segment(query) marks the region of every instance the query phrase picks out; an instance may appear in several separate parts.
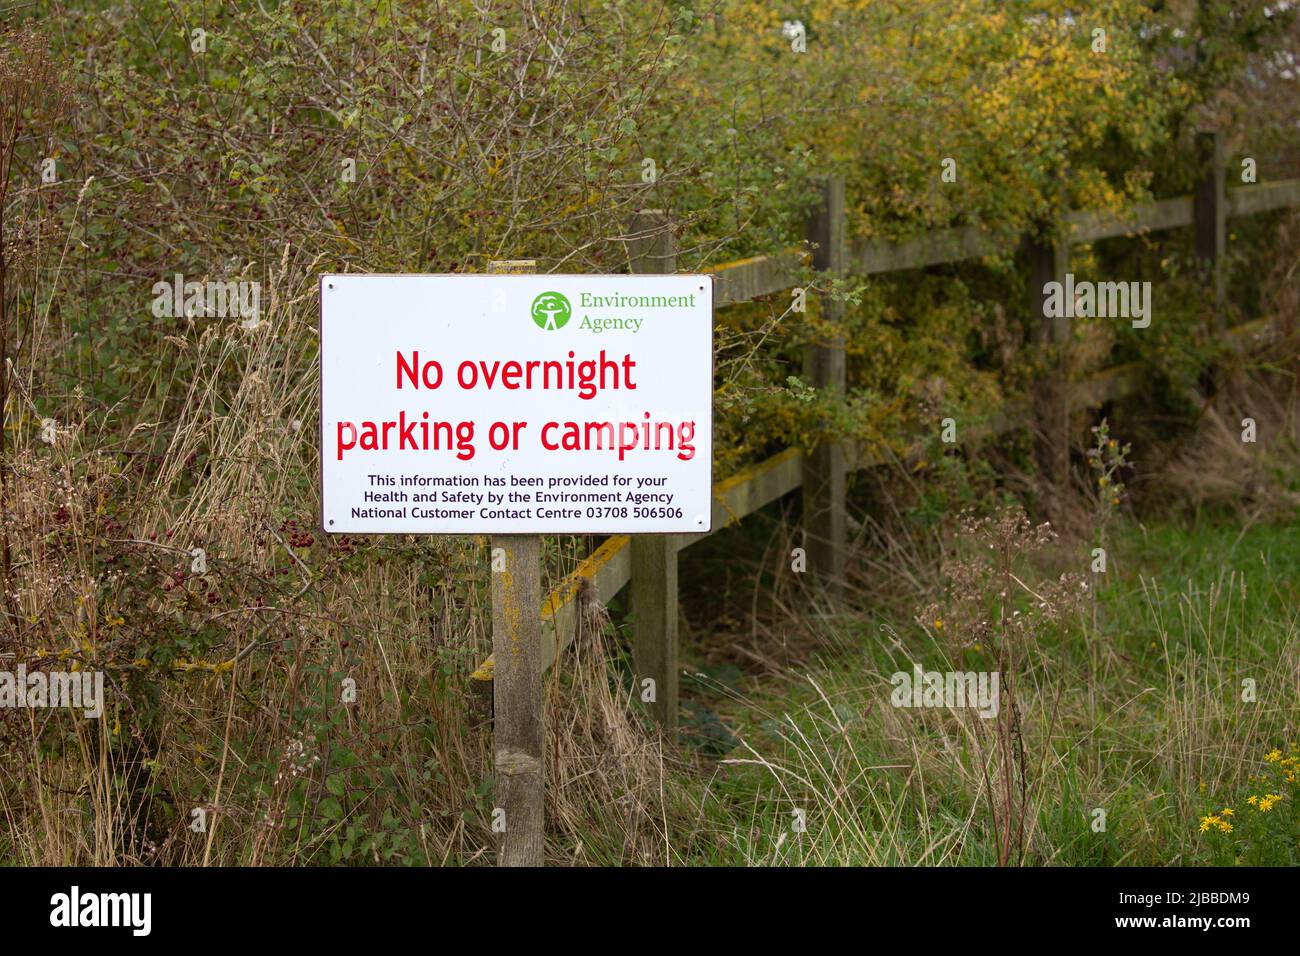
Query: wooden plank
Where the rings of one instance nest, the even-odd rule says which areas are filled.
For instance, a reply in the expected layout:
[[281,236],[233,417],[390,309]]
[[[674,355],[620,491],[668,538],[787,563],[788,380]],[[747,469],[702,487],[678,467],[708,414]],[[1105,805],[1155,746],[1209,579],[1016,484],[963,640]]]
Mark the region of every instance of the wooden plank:
[[544,735],[542,716],[540,587],[541,538],[535,535],[493,536],[492,541],[494,558],[504,557],[503,568],[492,573],[494,742],[495,790],[494,825],[499,810],[503,824],[498,859],[500,866],[542,866],[544,843],[543,749]]
[[[628,583],[631,577],[631,557],[630,536],[618,535],[607,539],[575,568],[548,597],[542,613],[542,664],[544,672],[551,667],[560,651],[569,646],[575,638],[580,609],[579,594],[584,580],[590,581],[595,597],[599,600],[608,600]],[[478,675],[480,679],[491,680],[490,657],[488,673]]]
[[1119,213],[1104,211],[1073,211],[1066,217],[1069,241],[1080,243],[1122,236],[1130,236],[1188,226],[1193,223],[1192,197],[1176,197],[1135,205]]
[[1234,326],[1228,330],[1228,345],[1239,354],[1275,341],[1282,330],[1272,320],[1266,319],[1260,319]]
[[[980,226],[967,226],[933,232],[910,240],[855,239],[849,246],[848,261],[854,273],[873,274],[912,269],[1010,252],[1012,242]],[[1143,234],[1191,226],[1195,220],[1193,196],[1180,196],[1138,204],[1119,212],[1088,210],[1070,212],[1066,218],[1069,240],[1078,243]],[[708,271],[716,277],[715,304],[719,307],[743,302],[791,288],[799,282],[804,258],[797,249],[773,256],[758,256],[721,265]],[[1228,216],[1239,216],[1300,205],[1300,180],[1293,179],[1228,190]]]
[[1030,273],[1029,287],[1031,319],[1036,318],[1036,339],[1039,344],[1052,347],[1052,366],[1033,385],[1037,425],[1037,455],[1041,470],[1057,490],[1057,500],[1063,495],[1069,480],[1069,450],[1070,390],[1065,377],[1069,365],[1061,360],[1071,337],[1068,315],[1049,315],[1047,285],[1054,282],[1064,284],[1069,267],[1069,245],[1065,237],[1053,227],[1046,227],[1044,234],[1027,237]]
[[792,249],[772,256],[760,256],[721,265],[707,271],[715,277],[714,302],[715,308],[748,301],[794,287],[801,279],[803,264],[806,258],[804,251]]
[[[579,593],[584,581],[590,581],[593,593],[598,600],[608,600],[626,585],[631,577],[630,536],[618,535],[606,540],[577,566],[547,597],[541,615],[542,642],[542,671],[548,670],[557,658],[558,652],[568,647],[574,640],[579,611]],[[494,681],[495,657],[490,655],[470,675],[471,681],[480,685],[489,685]]]
[[847,256],[853,271],[865,274],[873,274],[917,268],[998,254],[1008,251],[1014,245],[1006,239],[977,226],[968,226],[933,232],[910,240],[899,242],[874,239],[857,239],[850,245]]
[[1072,399],[1077,404],[1084,407],[1094,408],[1106,402],[1136,394],[1147,381],[1148,373],[1140,363],[1130,363],[1125,365],[1105,370],[1075,384],[1072,391]]
[[[542,613],[542,648],[543,670],[549,669],[559,652],[568,647],[574,638],[578,611],[578,594],[584,580],[590,580],[596,599],[608,601],[632,579],[631,536],[619,535],[607,539],[590,555],[583,559],[548,597]],[[726,526],[733,524],[769,503],[800,487],[802,472],[802,455],[798,449],[792,448],[746,469],[715,485],[713,491],[711,531],[707,533],[669,536],[676,550],[680,551]],[[470,675],[473,682],[492,683],[495,660],[490,656]],[[855,445],[843,442],[846,447],[846,458],[852,463]]]
[[[1013,246],[1009,240],[978,226],[967,226],[933,232],[910,240],[855,239],[849,246],[848,259],[854,273],[873,274],[917,268],[1007,253]],[[1066,216],[1070,241],[1080,243],[1187,227],[1194,223],[1193,196],[1179,196],[1135,205],[1119,212],[1093,210],[1073,211]],[[723,306],[746,301],[793,287],[799,280],[803,260],[797,249],[775,256],[758,256],[721,265],[707,271],[716,276],[715,305]],[[1300,205],[1300,180],[1293,179],[1228,190],[1228,215],[1244,215]]]
[[1284,208],[1300,206],[1300,178],[1240,187],[1226,191],[1228,216],[1238,216],[1254,214]]
[[[548,669],[555,660],[557,643],[561,651],[573,641],[578,610],[577,596],[583,580],[590,580],[595,598],[607,602],[631,580],[631,537],[622,535],[608,538],[550,593],[542,613],[543,670]],[[679,552],[801,487],[803,460],[799,449],[791,448],[741,471],[713,487],[712,529],[709,533],[671,536]],[[1136,362],[1099,372],[1073,385],[1072,402],[1090,407],[1139,393],[1146,380],[1146,370]],[[1033,404],[1023,396],[1012,398],[987,421],[962,430],[963,442],[977,442],[1028,426],[1033,421]],[[1269,320],[1257,320],[1230,328],[1229,340],[1239,351],[1269,340],[1275,332]],[[861,470],[881,465],[887,457],[848,441],[841,443],[849,470]],[[494,659],[489,656],[470,676],[473,681],[490,683],[493,679]],[[909,449],[906,457],[918,456],[926,445],[919,442]]]
[[[493,731],[496,805],[492,824],[503,823],[498,858],[498,865],[540,867],[544,861],[544,734],[542,697],[541,570],[541,537],[536,535],[498,535],[490,537],[493,566],[491,576],[493,661]],[[489,273],[534,273],[534,261],[490,262]]]
[[1062,345],[1068,341],[1070,335],[1069,316],[1048,317],[1047,312],[1047,294],[1044,287],[1051,282],[1064,283],[1069,267],[1069,245],[1065,237],[1056,233],[1045,236],[1033,236],[1026,239],[1030,263],[1029,289],[1031,317],[1038,319],[1035,324],[1036,340],[1042,344]]
[[669,740],[676,741],[678,729],[679,669],[678,658],[678,550],[673,535],[637,535],[632,538],[632,560],[631,591],[634,691],[636,698],[648,702],[650,712]]
[[[790,448],[714,486],[711,516],[711,534],[738,521],[774,500],[801,487],[803,468],[803,456],[798,448]],[[683,535],[681,547],[685,547],[707,535]]]
[[1218,329],[1223,330],[1226,298],[1226,260],[1227,238],[1226,164],[1224,135],[1216,131],[1198,132],[1196,139],[1197,148],[1203,167],[1193,197],[1195,241],[1196,257],[1201,268],[1203,280],[1211,290]]
[[[803,543],[807,557],[807,573],[815,587],[833,601],[842,597],[847,549],[847,468],[840,442],[832,440],[810,449],[803,459]],[[845,182],[842,176],[831,176],[823,183],[821,200],[807,223],[807,236],[813,247],[813,267],[821,273],[821,283],[828,284],[844,275],[847,257],[845,238]],[[814,388],[832,396],[844,394],[847,368],[844,338],[838,334],[831,341],[810,343],[804,347],[804,377]],[[823,321],[838,327],[844,307],[830,295],[820,295],[819,304]]]
[[[676,741],[678,721],[678,588],[676,535],[639,534],[632,537],[631,552],[632,578],[631,598],[633,661],[633,684],[639,699],[646,700],[652,715],[670,741]],[[639,274],[673,274],[676,270],[676,248],[669,221],[662,211],[652,210],[639,213],[634,233],[644,237],[632,247],[631,272]]]

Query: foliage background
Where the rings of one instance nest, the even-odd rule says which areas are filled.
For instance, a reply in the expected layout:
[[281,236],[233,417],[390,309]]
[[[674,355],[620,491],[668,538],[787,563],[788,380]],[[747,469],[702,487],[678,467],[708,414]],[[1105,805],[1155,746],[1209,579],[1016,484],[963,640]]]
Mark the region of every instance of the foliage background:
[[[494,258],[537,258],[543,271],[622,271],[630,220],[643,207],[672,210],[683,271],[798,245],[817,176],[847,177],[851,236],[900,238],[967,223],[1010,237],[1051,228],[1065,208],[1104,208],[1189,191],[1199,168],[1191,136],[1205,122],[1233,131],[1233,156],[1260,155],[1261,179],[1290,174],[1277,154],[1293,141],[1295,21],[1288,4],[1093,1],[1062,8],[1044,0],[833,0],[785,8],[750,2],[279,2],[41,0],[6,15],[2,70],[4,349],[4,649],[33,667],[59,660],[111,673],[116,711],[102,727],[5,713],[0,857],[33,862],[477,862],[490,853],[488,761],[463,678],[485,651],[483,565],[478,547],[451,539],[324,540],[316,531],[316,276],[325,271],[478,272]],[[1024,389],[1036,362],[1022,261],[1013,256],[817,289],[846,299],[842,328],[795,320],[781,295],[717,314],[716,466],[721,476],[778,448],[838,433],[901,446],[943,413],[978,420]],[[1146,339],[1079,322],[1074,333],[1095,366],[1117,357],[1147,361],[1173,402],[1215,355],[1186,237],[1158,249],[1143,240],[1078,253],[1078,270],[1157,279],[1165,321]],[[151,287],[179,272],[189,279],[261,281],[262,325],[154,317]],[[852,386],[843,400],[820,395],[799,380],[799,350],[810,335],[846,335]],[[548,540],[548,574],[559,577],[590,541]],[[649,854],[624,822],[587,842]],[[339,707],[335,690],[344,675],[357,680],[366,708]],[[1244,262],[1268,255],[1263,229],[1236,246]],[[220,822],[201,835],[187,829],[196,806]],[[807,52],[793,52],[784,22],[803,23]],[[189,548],[205,547],[209,570],[193,572]],[[38,440],[45,418],[59,423],[53,445]],[[43,159],[56,160],[57,183],[41,182]],[[957,182],[941,180],[943,159],[956,160]],[[1243,297],[1259,293],[1239,270]]]

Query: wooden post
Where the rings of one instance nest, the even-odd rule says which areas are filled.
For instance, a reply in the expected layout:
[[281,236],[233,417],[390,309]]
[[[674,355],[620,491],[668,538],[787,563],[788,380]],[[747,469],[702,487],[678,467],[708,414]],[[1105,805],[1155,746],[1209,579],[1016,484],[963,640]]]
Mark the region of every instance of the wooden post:
[[[1069,472],[1069,364],[1059,360],[1054,366],[1046,370],[1046,377],[1037,388],[1038,428],[1040,432],[1039,461],[1044,471],[1057,489],[1064,492]],[[1037,319],[1036,340],[1041,344],[1064,349],[1069,340],[1070,324],[1068,316],[1047,316],[1045,307],[1047,296],[1043,288],[1050,282],[1064,283],[1069,267],[1069,251],[1067,239],[1054,229],[1044,234],[1033,236],[1028,241],[1030,261],[1030,308]]]
[[1197,152],[1203,167],[1193,195],[1194,224],[1196,256],[1206,283],[1212,289],[1216,326],[1221,329],[1225,320],[1226,285],[1225,260],[1227,239],[1226,162],[1224,135],[1217,131],[1203,131],[1196,134]]
[[[493,569],[491,576],[493,663],[494,757],[496,788],[496,811],[504,812],[504,829],[499,847],[498,863],[502,866],[542,866],[544,861],[544,736],[541,667],[541,537],[536,535],[493,535],[490,540]],[[501,274],[535,272],[535,261],[491,261],[488,272]]]
[[[834,601],[843,595],[847,532],[846,511],[846,464],[842,442],[834,441],[811,449],[805,456],[802,481],[804,538],[808,569],[814,583]],[[808,240],[815,245],[813,252],[813,267],[824,273],[826,281],[843,276],[846,264],[844,179],[841,175],[824,180],[820,201],[809,218],[806,233]],[[816,389],[843,393],[846,380],[846,362],[843,336],[835,336],[828,341],[809,344],[804,349],[804,376]],[[842,304],[828,295],[820,299],[821,316],[825,322],[837,323],[842,316]]]
[[[631,605],[633,619],[634,691],[641,696],[643,680],[653,681],[653,699],[650,705],[651,713],[669,739],[677,740],[679,694],[677,536],[670,534],[639,534],[631,537]],[[632,272],[642,274],[670,274],[676,272],[676,247],[669,220],[662,210],[646,210],[637,215],[633,227],[633,237],[629,245]]]

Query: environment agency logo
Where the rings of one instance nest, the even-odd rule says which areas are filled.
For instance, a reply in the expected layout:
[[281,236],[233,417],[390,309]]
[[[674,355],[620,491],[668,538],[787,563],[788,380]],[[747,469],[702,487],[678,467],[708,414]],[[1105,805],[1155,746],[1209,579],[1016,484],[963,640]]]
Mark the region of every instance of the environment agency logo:
[[557,292],[544,292],[534,299],[531,306],[531,314],[534,321],[539,327],[545,330],[557,330],[567,324],[571,316],[571,305],[565,296]]

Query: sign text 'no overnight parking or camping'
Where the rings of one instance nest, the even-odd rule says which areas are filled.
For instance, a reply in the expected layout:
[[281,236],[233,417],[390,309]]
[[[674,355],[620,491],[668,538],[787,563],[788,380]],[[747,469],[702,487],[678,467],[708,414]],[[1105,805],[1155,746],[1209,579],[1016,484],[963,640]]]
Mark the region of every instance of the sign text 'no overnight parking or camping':
[[330,533],[457,533],[490,534],[699,532],[711,529],[712,280],[710,276],[457,275],[324,275],[321,280],[321,438],[322,526]]

